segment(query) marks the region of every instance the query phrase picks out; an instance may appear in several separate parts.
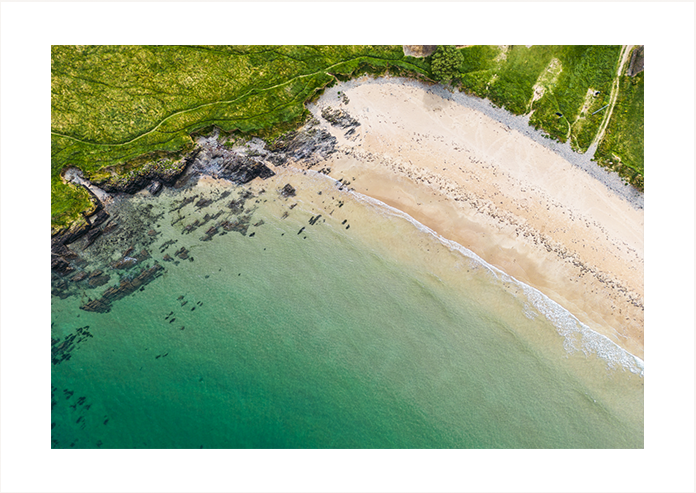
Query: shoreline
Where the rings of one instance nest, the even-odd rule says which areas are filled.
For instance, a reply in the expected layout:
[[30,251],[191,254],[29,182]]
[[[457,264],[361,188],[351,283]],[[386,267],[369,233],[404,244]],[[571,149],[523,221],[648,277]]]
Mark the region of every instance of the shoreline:
[[[308,107],[315,119],[268,150],[259,138],[227,147],[217,133],[197,139],[197,148],[174,187],[207,175],[245,184],[257,176],[267,178],[286,166],[325,173],[345,187],[400,211],[444,239],[452,241],[515,280],[535,289],[572,314],[579,322],[643,361],[643,195],[633,189],[639,200],[630,200],[576,164],[591,157],[572,152],[575,162],[569,162],[527,123],[528,117],[517,117],[470,96],[448,93],[445,88],[407,79],[363,77],[332,87]],[[90,239],[108,230],[107,226],[96,229],[108,216],[108,212],[90,223]],[[62,263],[56,271],[64,274],[72,271],[65,258]],[[61,244],[71,242],[87,230],[74,233],[68,240],[54,239]],[[54,244],[55,255],[64,255],[64,246]],[[504,114],[503,122],[489,115]],[[526,137],[535,132],[538,139]]]
[[[609,366],[613,367],[617,364],[642,377],[644,373],[644,360],[623,348],[606,336],[593,330],[580,322],[572,313],[556,303],[537,289],[520,281],[482,259],[461,245],[444,237],[399,209],[394,208],[378,200],[368,196],[357,194],[358,199],[385,209],[390,213],[407,220],[419,229],[434,237],[445,246],[479,262],[495,276],[504,283],[510,283],[521,287],[528,301],[555,325],[559,334],[565,339],[565,345],[567,352],[576,351],[593,352],[606,361]],[[578,336],[582,341],[582,348],[576,347]]]
[[[542,314],[554,327],[563,340],[563,346],[569,355],[578,352],[594,355],[605,362],[609,370],[621,369],[643,377],[644,373],[644,361],[606,336],[585,325],[571,312],[551,299],[535,287],[525,283],[496,267],[458,243],[441,235],[405,212],[370,196],[362,194],[350,188],[344,188],[330,176],[312,169],[302,169],[292,165],[278,170],[275,176],[250,184],[253,190],[267,189],[270,183],[273,190],[281,190],[284,183],[290,183],[302,190],[313,190],[303,201],[308,210],[331,217],[334,210],[313,198],[317,189],[325,186],[342,188],[340,192],[345,198],[369,207],[370,213],[406,221],[418,230],[452,252],[456,252],[490,273],[502,289],[522,298],[531,307],[532,313]],[[207,188],[220,186],[221,182],[231,184],[232,182],[202,173],[198,178],[195,186]],[[531,319],[537,315],[528,315]]]
[[[397,78],[358,79],[334,86],[309,108],[325,130],[338,140],[337,151],[320,165],[331,169],[330,175],[358,192],[400,210],[447,239],[460,244],[503,272],[543,293],[577,317],[579,321],[642,360],[643,354],[643,194],[632,189],[627,194],[598,179],[580,163],[591,163],[603,174],[609,173],[590,162],[590,153],[581,155],[550,142],[526,124],[527,117],[517,117],[482,100],[467,105],[458,100],[476,100],[460,93],[452,95],[445,88]],[[341,110],[356,123],[350,132],[321,118],[322,109]],[[491,116],[506,114],[502,122]],[[570,152],[573,162],[563,158]]]

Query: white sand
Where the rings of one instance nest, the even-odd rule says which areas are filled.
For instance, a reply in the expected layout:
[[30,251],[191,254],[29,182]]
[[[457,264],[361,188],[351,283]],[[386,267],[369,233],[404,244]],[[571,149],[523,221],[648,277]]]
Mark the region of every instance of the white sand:
[[[426,85],[395,79],[381,80],[377,83],[356,80],[330,89],[310,109],[339,141],[339,152],[321,166],[330,167],[332,177],[348,179],[351,188],[398,208],[444,236],[459,243],[516,278],[535,287],[567,309],[595,331],[604,334],[636,356],[643,358],[643,211],[611,191],[603,183],[530,138],[479,111],[433,93]],[[343,129],[332,127],[320,117],[322,107],[342,108],[361,123],[355,134],[345,139]],[[341,90],[350,100],[345,104],[336,94]]]

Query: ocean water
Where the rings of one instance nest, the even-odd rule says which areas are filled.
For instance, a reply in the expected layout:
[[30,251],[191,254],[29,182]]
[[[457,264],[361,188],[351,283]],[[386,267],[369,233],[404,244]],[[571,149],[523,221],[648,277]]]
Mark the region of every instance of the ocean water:
[[[52,448],[643,448],[643,363],[579,323],[572,315],[537,292],[492,267],[462,247],[440,237],[402,213],[346,189],[325,175],[288,169],[274,177],[243,186],[207,179],[178,190],[166,189],[157,198],[144,194],[119,199],[109,208],[118,227],[83,250],[85,279],[56,287],[52,299]],[[110,310],[102,313],[82,309],[123,280],[136,283],[139,288],[108,304]],[[148,281],[138,284],[139,274],[157,264],[164,268]],[[286,197],[280,191],[289,182],[297,194]]]

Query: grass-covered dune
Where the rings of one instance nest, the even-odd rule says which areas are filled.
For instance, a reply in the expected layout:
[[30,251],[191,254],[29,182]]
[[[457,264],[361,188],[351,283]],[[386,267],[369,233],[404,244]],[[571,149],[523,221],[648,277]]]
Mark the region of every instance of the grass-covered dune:
[[[297,125],[306,113],[304,103],[317,95],[324,87],[363,71],[392,73],[438,79],[431,69],[432,55],[427,58],[405,57],[402,46],[53,46],[51,60],[52,121],[51,136],[52,231],[56,232],[72,224],[94,206],[85,190],[61,180],[61,173],[67,166],[78,166],[89,179],[108,177],[108,170],[128,170],[132,173],[158,159],[158,165],[167,166],[167,157],[175,158],[193,147],[192,133],[212,127],[269,138]],[[561,142],[569,141],[576,150],[584,153],[598,137],[613,86],[618,87],[617,103],[597,152],[598,162],[613,167],[638,186],[642,188],[643,165],[643,73],[615,81],[621,52],[621,46],[471,46],[458,49],[451,85],[486,99],[517,114],[531,114],[530,123]]]
[[[643,160],[643,72],[631,78],[626,74],[626,65],[620,67],[622,46],[473,46],[460,49],[461,57],[459,72],[453,79],[453,83],[469,93],[488,99],[516,114],[531,114],[529,123],[558,141],[567,142],[578,152],[586,152],[593,142],[599,144],[595,156],[598,163],[616,170],[630,183],[642,190],[644,169]],[[616,100],[609,121],[604,122],[611,100],[612,90],[616,91]],[[603,122],[606,130],[601,132]]]

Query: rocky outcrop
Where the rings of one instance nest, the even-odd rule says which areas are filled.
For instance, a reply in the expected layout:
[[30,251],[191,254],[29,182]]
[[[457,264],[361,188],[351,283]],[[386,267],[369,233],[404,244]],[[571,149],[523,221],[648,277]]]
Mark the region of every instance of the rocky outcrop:
[[104,228],[99,228],[109,219],[109,214],[104,210],[103,205],[95,196],[94,198],[98,204],[96,208],[90,215],[84,215],[84,221],[76,222],[69,228],[58,232],[53,235],[51,239],[51,268],[52,272],[62,275],[66,275],[74,271],[74,266],[71,265],[71,260],[78,258],[77,253],[73,252],[68,246],[87,234],[87,242],[85,248],[93,243],[92,242],[104,232]]
[[[52,251],[51,268],[54,273],[64,276],[71,273],[75,270],[70,261],[78,256],[67,246],[86,236],[86,241],[81,249],[86,249],[101,236],[118,228],[118,224],[112,221],[108,221],[109,215],[104,206],[103,199],[109,195],[104,192],[115,193],[126,193],[131,194],[147,188],[151,194],[155,195],[159,193],[164,185],[172,186],[196,158],[201,149],[196,149],[180,161],[163,160],[154,160],[148,163],[139,171],[131,175],[116,177],[90,182],[84,179],[82,172],[76,168],[68,168],[63,175],[68,179],[85,187],[96,206],[93,212],[84,215],[84,220],[76,222],[68,229],[56,232],[52,237]],[[94,193],[96,189],[102,197]]]
[[267,179],[275,174],[265,163],[263,154],[248,146],[230,147],[219,143],[216,132],[213,136],[199,139],[198,143],[200,151],[189,170],[189,175],[205,174],[231,181],[237,184],[245,184],[256,178]]
[[149,190],[150,194],[156,196],[161,190],[163,186],[161,182],[157,180],[153,180],[149,187],[148,188],[148,192]]
[[173,186],[195,159],[201,149],[196,149],[185,157],[176,161],[169,159],[153,160],[147,163],[138,170],[127,174],[118,174],[113,170],[113,176],[99,180],[93,180],[92,183],[108,193],[124,193],[133,194],[147,188],[151,194],[156,195],[161,191],[163,185]]
[[318,121],[313,120],[298,131],[292,131],[276,139],[270,147],[267,159],[275,165],[284,165],[290,161],[301,162],[307,165],[311,166],[327,158],[336,152],[337,140],[325,129],[318,127]]

